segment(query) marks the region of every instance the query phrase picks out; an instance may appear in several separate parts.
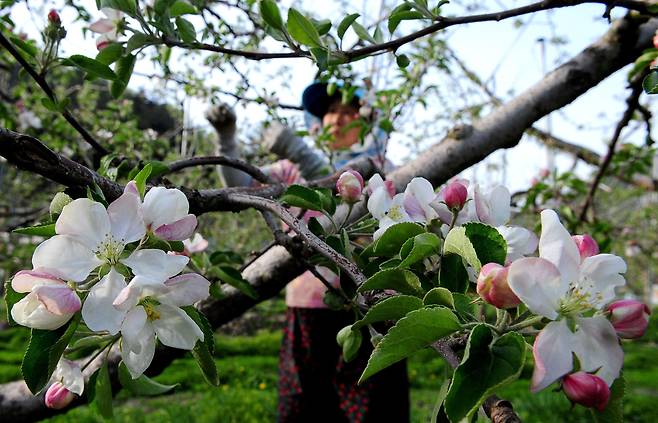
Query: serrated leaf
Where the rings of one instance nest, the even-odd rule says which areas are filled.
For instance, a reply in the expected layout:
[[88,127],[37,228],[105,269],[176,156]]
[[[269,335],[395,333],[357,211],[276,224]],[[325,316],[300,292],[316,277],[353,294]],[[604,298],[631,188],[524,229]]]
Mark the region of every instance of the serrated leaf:
[[409,239],[426,231],[419,225],[411,222],[402,222],[391,226],[380,236],[373,247],[373,253],[377,256],[393,257],[398,254],[403,244]]
[[643,88],[646,94],[654,94],[658,93],[658,71],[653,71],[644,78],[643,83]]
[[288,12],[287,28],[292,38],[299,42],[300,44],[312,47],[317,47],[321,48],[324,47],[317,30],[311,21],[294,8],[290,8]]
[[358,383],[362,382],[374,374],[424,348],[436,341],[460,329],[460,325],[455,315],[447,309],[440,306],[412,311],[397,322],[376,346]]
[[114,42],[109,44],[97,53],[96,60],[108,66],[118,60],[123,54],[123,45]]
[[29,343],[22,361],[21,371],[26,384],[32,393],[36,395],[43,389],[50,379],[64,351],[76,329],[80,318],[79,312],[69,323],[55,330],[46,330],[32,329]]
[[187,14],[194,14],[198,13],[196,7],[189,3],[183,0],[176,0],[170,8],[169,11],[170,15],[172,18]]
[[482,266],[475,250],[469,238],[467,237],[465,228],[460,226],[461,227],[454,227],[448,234],[444,242],[444,253],[453,253],[458,255],[464,259],[477,273]]
[[478,325],[473,330],[470,335],[461,364],[455,370],[449,391],[445,401],[445,410],[451,421],[456,422],[473,415],[488,396],[496,390],[518,378],[523,368],[526,351],[525,341],[520,334],[511,332],[500,337],[495,340],[490,329],[484,325]]
[[378,42],[368,33],[367,29],[357,22],[355,20],[352,24],[352,27],[359,38],[365,41],[368,41],[373,44],[375,44]]
[[464,266],[461,256],[450,253],[442,256],[439,278],[439,285],[446,288],[452,292],[459,292],[463,293],[467,291],[470,283],[467,270]]
[[184,42],[188,43],[192,43],[196,41],[196,31],[194,25],[189,21],[181,17],[177,17],[175,21],[180,37]]
[[220,382],[217,370],[213,357],[205,343],[202,341],[198,341],[192,351],[192,354],[201,370],[206,381],[213,386],[219,386]]
[[18,293],[12,288],[11,281],[7,280],[4,285],[4,296],[7,319],[7,322],[12,326],[16,326],[17,324],[14,320],[11,315],[11,310],[16,303],[25,297],[28,293]]
[[217,266],[216,269],[218,276],[223,282],[228,284],[239,290],[246,295],[254,299],[259,299],[259,294],[249,282],[243,279],[239,271],[231,267],[223,266]]
[[393,268],[379,271],[363,283],[357,290],[357,292],[363,292],[378,289],[392,289],[402,294],[417,296],[421,296],[423,294],[419,278],[413,272],[403,269]]
[[504,266],[507,253],[507,243],[501,234],[494,227],[481,223],[471,222],[464,225],[466,235],[471,242],[477,254],[479,261],[484,264],[489,263],[496,263]]
[[113,81],[117,78],[116,74],[105,64],[101,62],[91,58],[81,55],[73,55],[67,59],[76,66],[85,71],[91,75],[105,79]]
[[12,231],[12,232],[25,235],[43,236],[46,237],[54,236],[56,234],[55,227],[55,223],[48,223],[46,224],[38,225],[29,227],[17,228]]
[[285,31],[285,27],[279,10],[277,4],[272,0],[261,0],[259,6],[261,16],[266,23],[273,28],[280,31]]
[[136,56],[131,54],[123,57],[117,62],[115,70],[116,70],[117,80],[113,81],[111,87],[111,93],[114,98],[117,99],[123,94],[129,82],[132,75],[136,60]]
[[427,292],[427,293],[423,299],[423,303],[426,305],[438,305],[445,306],[449,308],[454,309],[455,305],[452,293],[448,289],[441,287],[436,287]]
[[377,303],[369,309],[364,317],[353,324],[353,328],[357,329],[369,324],[387,320],[398,320],[403,317],[411,311],[419,309],[423,307],[423,301],[414,296],[404,295],[398,295],[393,297],[387,298]]
[[320,211],[323,210],[323,202],[318,192],[306,187],[299,185],[290,185],[280,199],[282,201],[292,206],[310,210]]
[[199,312],[194,306],[186,306],[181,308],[192,318],[202,331],[204,334],[204,342],[209,350],[210,354],[214,354],[215,347],[214,338],[214,332],[209,322],[203,313]]
[[411,250],[404,256],[402,256],[402,261],[399,265],[400,268],[406,268],[426,258],[440,253],[441,241],[437,235],[425,232],[417,235],[413,238]]
[[342,40],[343,37],[345,33],[356,19],[361,15],[357,13],[347,15],[340,23],[337,30],[338,37]]
[[132,393],[142,396],[151,396],[160,395],[171,391],[181,384],[167,385],[159,383],[143,375],[139,376],[137,379],[133,379],[125,364],[121,361],[118,367],[118,377],[122,386]]

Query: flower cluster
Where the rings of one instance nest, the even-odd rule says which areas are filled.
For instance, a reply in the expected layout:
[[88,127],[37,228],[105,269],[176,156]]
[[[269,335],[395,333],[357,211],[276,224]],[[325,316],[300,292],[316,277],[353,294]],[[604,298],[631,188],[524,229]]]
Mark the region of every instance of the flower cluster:
[[[19,271],[11,281],[14,292],[27,294],[11,308],[11,316],[18,323],[29,328],[52,330],[63,326],[80,310],[85,324],[92,331],[121,337],[121,356],[133,378],[139,377],[151,364],[157,339],[166,346],[190,350],[205,336],[195,321],[180,307],[189,306],[208,297],[210,282],[196,273],[182,273],[190,259],[185,255],[168,253],[161,249],[144,248],[152,238],[169,241],[184,241],[192,235],[197,224],[195,215],[189,214],[189,203],[181,190],[153,187],[142,200],[135,182],[131,180],[122,195],[106,207],[101,203],[85,198],[63,201],[64,206],[53,208],[53,212],[60,212],[55,224],[55,235],[38,245],[32,257],[33,269]],[[57,408],[70,399],[70,392],[80,394],[83,390],[65,385],[52,387],[45,399]],[[190,244],[187,249],[199,251],[201,246]],[[195,238],[196,245],[203,239]]]

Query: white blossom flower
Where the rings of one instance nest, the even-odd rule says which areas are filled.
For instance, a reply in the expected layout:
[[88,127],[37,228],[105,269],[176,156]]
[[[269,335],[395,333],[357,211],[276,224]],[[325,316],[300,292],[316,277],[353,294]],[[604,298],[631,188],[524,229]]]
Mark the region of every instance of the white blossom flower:
[[74,362],[65,359],[61,359],[58,364],[52,376],[53,383],[46,392],[44,400],[47,407],[55,409],[62,409],[72,402],[76,395],[82,395],[84,388],[84,378],[80,367]]
[[165,240],[183,240],[188,238],[193,234],[197,224],[197,219],[193,214],[189,214],[189,203],[186,196],[179,189],[170,189],[162,187],[154,187],[147,192],[144,199],[143,208],[143,216],[147,229],[152,231],[157,236]]
[[93,32],[100,34],[96,41],[97,50],[101,50],[109,45],[111,42],[115,42],[118,38],[118,30],[123,18],[124,14],[120,11],[109,8],[102,8],[101,10],[106,17],[98,20],[90,25],[89,29]]
[[600,254],[581,258],[577,245],[560,222],[556,213],[549,209],[541,213],[542,231],[539,243],[539,258],[522,258],[512,263],[508,276],[509,286],[531,311],[552,320],[540,333],[535,340],[533,350],[535,365],[531,387],[534,392],[544,389],[554,381],[573,370],[572,352],[579,359],[581,371],[595,373],[609,385],[618,377],[623,361],[623,353],[613,326],[603,314],[597,312],[614,298],[614,288],[626,284],[622,274],[626,271],[626,264],[620,257],[609,254]]

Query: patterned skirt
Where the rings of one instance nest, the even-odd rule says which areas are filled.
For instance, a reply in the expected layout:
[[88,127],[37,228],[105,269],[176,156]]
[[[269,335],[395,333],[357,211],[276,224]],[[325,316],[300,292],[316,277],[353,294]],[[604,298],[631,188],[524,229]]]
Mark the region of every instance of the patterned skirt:
[[336,334],[343,327],[353,322],[349,314],[325,309],[287,308],[286,323],[280,353],[278,419],[279,423],[316,422],[355,422],[379,422],[404,423],[409,421],[409,388],[405,361],[399,362],[371,377],[360,385],[356,383],[365,368],[372,349],[367,330],[363,330],[363,341],[358,356],[349,363],[344,362],[341,350],[336,341]]

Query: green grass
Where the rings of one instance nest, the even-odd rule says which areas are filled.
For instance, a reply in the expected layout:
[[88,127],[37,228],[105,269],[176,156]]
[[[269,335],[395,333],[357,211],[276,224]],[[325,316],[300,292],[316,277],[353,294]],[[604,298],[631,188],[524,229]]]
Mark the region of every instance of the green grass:
[[[191,357],[179,359],[155,379],[160,382],[169,384],[180,383],[174,393],[160,397],[134,398],[126,392],[120,392],[114,400],[116,422],[196,422],[261,422],[274,421],[276,416],[276,393],[278,350],[281,336],[279,331],[261,330],[250,336],[233,336],[217,334],[216,339],[216,360],[222,383],[219,388],[212,388],[203,381],[199,370]],[[654,422],[655,404],[658,399],[658,347],[652,342],[624,342],[627,391],[624,406],[625,422]],[[527,380],[532,371],[530,362],[523,373],[523,378],[500,390],[498,395],[511,401],[520,417],[527,422],[583,422],[592,421],[587,410],[578,406],[574,408],[564,396],[548,390],[535,395],[529,392]],[[412,419],[414,423],[428,422],[434,406],[438,389],[446,375],[446,365],[433,350],[424,350],[413,356],[407,364],[411,389]],[[0,332],[0,383],[20,378],[20,362],[29,332],[20,328],[12,328]],[[93,410],[85,406],[49,420],[56,422],[102,422]],[[480,416],[479,421],[488,421]]]

